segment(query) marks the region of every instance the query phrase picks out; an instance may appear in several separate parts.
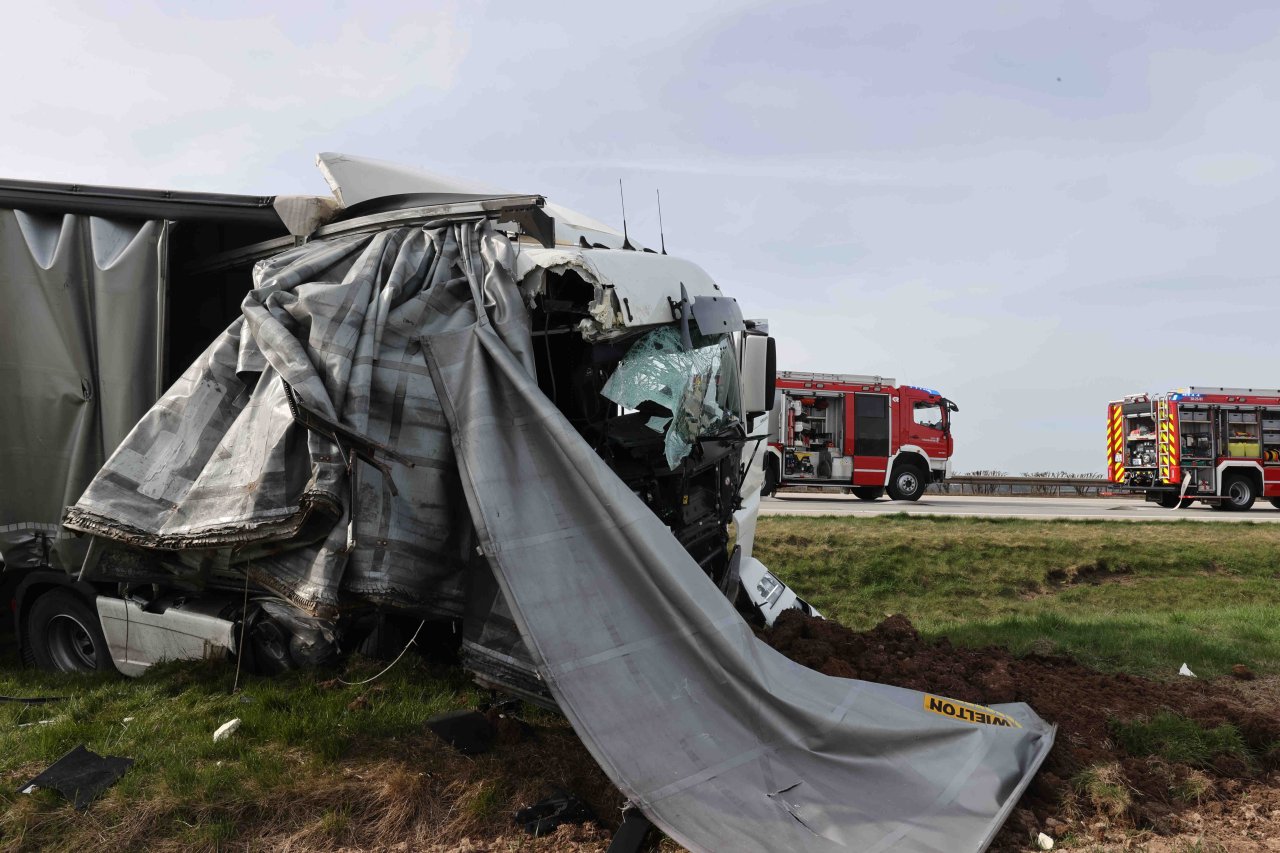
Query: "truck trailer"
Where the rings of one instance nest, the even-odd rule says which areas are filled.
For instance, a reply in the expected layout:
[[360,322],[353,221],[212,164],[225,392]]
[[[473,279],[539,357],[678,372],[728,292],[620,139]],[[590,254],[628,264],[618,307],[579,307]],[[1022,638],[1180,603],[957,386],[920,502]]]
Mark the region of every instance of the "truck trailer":
[[1246,511],[1261,497],[1280,509],[1280,390],[1216,387],[1192,387],[1160,394],[1137,393],[1109,403],[1107,420],[1107,478],[1117,486],[1167,508],[1185,508],[1198,500],[1218,510]]
[[894,500],[918,501],[930,482],[942,482],[949,476],[954,445],[951,429],[951,413],[958,411],[958,406],[933,389],[897,384],[891,377],[786,371],[778,373],[776,402],[770,413],[768,455],[765,462],[765,495],[772,494],[781,488],[803,486],[850,492],[862,500],[875,501],[886,493]]

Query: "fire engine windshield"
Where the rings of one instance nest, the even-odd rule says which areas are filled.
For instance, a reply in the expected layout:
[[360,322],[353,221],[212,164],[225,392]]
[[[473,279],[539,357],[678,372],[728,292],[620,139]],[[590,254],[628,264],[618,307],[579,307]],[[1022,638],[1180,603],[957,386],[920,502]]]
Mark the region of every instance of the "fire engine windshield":
[[942,430],[944,426],[943,411],[941,404],[937,402],[922,402],[914,403],[914,420],[917,425],[936,430]]
[[737,421],[740,408],[738,369],[731,338],[727,335],[694,337],[694,349],[687,351],[682,348],[680,333],[671,326],[647,332],[633,344],[601,391],[606,398],[627,409],[643,410],[644,404],[656,404],[658,410],[646,425],[664,435],[664,454],[669,467],[673,469],[689,454],[697,437],[717,432]]

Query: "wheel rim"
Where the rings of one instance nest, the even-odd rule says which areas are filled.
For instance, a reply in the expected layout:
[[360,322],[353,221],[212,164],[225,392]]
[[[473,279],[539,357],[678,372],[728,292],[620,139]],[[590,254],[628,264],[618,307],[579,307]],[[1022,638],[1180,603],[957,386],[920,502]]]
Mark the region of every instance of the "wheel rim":
[[1228,497],[1231,503],[1235,506],[1243,506],[1248,502],[1251,492],[1247,485],[1237,480],[1228,487]]
[[915,474],[911,472],[903,472],[897,478],[898,487],[903,493],[910,494],[914,493],[919,487],[919,481]]
[[57,668],[64,671],[96,670],[96,651],[92,635],[78,619],[68,614],[58,614],[48,624],[48,638],[50,655]]

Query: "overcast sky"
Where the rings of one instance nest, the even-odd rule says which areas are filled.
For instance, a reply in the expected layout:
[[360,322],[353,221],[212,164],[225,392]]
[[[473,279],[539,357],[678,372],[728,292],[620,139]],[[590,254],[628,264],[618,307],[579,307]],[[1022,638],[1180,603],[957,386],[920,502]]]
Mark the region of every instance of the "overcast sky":
[[1276,231],[1280,223],[1280,7],[1270,3],[1137,2],[931,3],[646,3],[642,8],[600,3],[73,3],[48,0],[8,10],[0,66],[6,84],[0,175],[18,178],[264,194],[325,192],[312,155],[324,149],[376,157],[551,198],[608,222],[618,222],[617,179],[625,179],[632,235],[658,243],[652,190],[661,188],[668,249],[700,263],[752,316],[770,318],[783,369],[877,373],[940,389],[962,407],[955,426],[958,470],[1099,472],[1105,468],[1105,403],[1126,393],[1198,385],[1280,387]]

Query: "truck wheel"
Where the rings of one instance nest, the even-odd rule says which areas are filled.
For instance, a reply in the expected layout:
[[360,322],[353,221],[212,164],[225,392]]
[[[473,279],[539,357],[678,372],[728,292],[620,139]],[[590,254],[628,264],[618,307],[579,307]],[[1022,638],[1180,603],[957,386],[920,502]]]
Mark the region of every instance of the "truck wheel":
[[761,492],[762,496],[767,497],[773,495],[777,490],[779,480],[778,467],[776,463],[771,460],[766,460],[765,464],[764,481]]
[[852,493],[861,500],[870,502],[879,499],[884,493],[884,489],[880,487],[856,487],[852,489]]
[[1157,501],[1158,505],[1163,508],[1170,509],[1177,507],[1180,501],[1177,492],[1161,492],[1158,496]]
[[1190,507],[1196,500],[1192,498],[1183,498],[1179,501],[1178,505],[1180,509],[1185,509]]
[[888,486],[888,493],[891,499],[901,501],[916,501],[923,495],[926,485],[926,481],[921,469],[913,465],[903,465],[896,468]]
[[1255,488],[1251,479],[1239,474],[1226,478],[1224,485],[1224,506],[1233,511],[1244,511],[1251,508],[1256,499]]
[[1271,498],[1270,502],[1273,507],[1280,509],[1280,497],[1275,498]]
[[82,598],[67,589],[53,589],[39,596],[30,606],[26,622],[26,656],[31,663],[45,671],[79,672],[112,671],[114,667],[97,614]]

